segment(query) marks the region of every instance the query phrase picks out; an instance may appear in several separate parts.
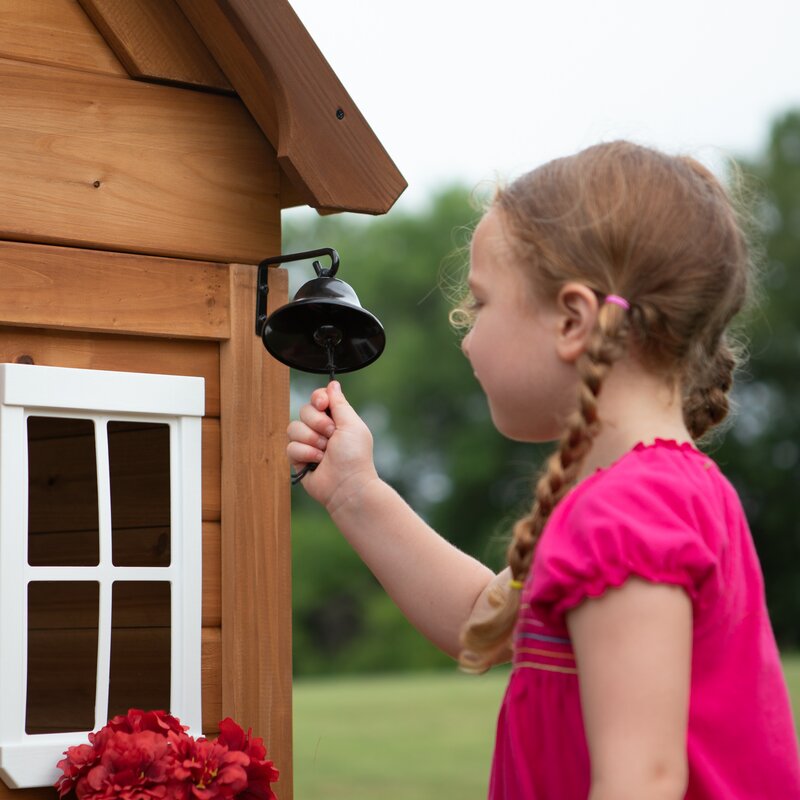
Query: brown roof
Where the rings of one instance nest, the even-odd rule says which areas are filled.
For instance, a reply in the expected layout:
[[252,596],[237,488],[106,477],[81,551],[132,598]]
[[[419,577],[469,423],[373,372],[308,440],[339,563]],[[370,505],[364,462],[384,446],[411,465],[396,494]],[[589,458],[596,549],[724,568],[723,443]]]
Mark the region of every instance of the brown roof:
[[285,205],[307,204],[323,212],[350,211],[374,214],[386,213],[408,185],[291,7],[286,0],[78,0],[131,75],[142,79],[182,84],[207,90],[238,94],[277,153],[278,160],[293,189]]

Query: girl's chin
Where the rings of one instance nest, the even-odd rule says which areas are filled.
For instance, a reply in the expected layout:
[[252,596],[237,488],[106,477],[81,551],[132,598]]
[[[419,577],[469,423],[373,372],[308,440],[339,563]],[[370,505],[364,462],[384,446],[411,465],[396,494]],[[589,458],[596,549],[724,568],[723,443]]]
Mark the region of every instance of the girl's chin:
[[491,417],[495,428],[501,435],[513,441],[529,443],[545,443],[559,440],[562,430],[552,427],[545,428],[541,426],[532,425],[530,418],[513,419],[496,412],[490,403]]

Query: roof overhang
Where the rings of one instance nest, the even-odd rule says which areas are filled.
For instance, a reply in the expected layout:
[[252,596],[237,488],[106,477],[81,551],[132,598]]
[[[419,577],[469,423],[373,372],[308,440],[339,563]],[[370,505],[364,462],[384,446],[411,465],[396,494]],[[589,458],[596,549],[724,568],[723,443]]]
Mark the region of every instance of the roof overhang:
[[385,214],[408,185],[337,77],[287,0],[78,0],[130,74],[139,79],[176,83],[206,90],[237,93],[264,134],[274,146],[282,170],[292,184],[283,205],[308,204],[323,213],[349,211],[373,214]]

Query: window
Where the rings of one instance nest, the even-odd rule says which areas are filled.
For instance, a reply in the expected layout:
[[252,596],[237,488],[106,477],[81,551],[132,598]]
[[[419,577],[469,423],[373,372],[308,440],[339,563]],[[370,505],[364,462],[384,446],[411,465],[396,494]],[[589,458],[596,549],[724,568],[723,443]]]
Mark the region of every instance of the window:
[[163,708],[180,717],[195,735],[201,731],[201,421],[204,405],[204,380],[197,378],[2,364],[0,368],[0,642],[0,775],[9,787],[50,786],[57,778],[56,764],[66,747],[85,741],[86,734],[131,707]]

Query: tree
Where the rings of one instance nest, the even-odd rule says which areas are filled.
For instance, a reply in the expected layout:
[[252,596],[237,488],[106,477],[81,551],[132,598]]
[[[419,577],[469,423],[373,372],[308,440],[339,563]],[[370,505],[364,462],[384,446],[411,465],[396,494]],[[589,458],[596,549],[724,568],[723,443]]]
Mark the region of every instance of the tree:
[[800,291],[800,111],[789,111],[774,123],[765,153],[753,162],[739,161],[762,239],[760,299],[746,327],[751,357],[733,392],[738,412],[731,431],[714,455],[743,498],[765,577],[769,610],[777,638],[785,648],[800,646],[800,515],[793,497],[800,483],[800,371],[796,365],[800,356],[800,324],[798,318]]
[[[396,487],[435,528],[461,548],[499,569],[504,557],[508,523],[529,504],[530,490],[539,449],[507,441],[493,429],[484,396],[459,348],[459,339],[447,320],[452,301],[448,299],[446,287],[466,277],[468,236],[480,215],[464,187],[451,187],[435,195],[429,208],[412,213],[393,212],[383,218],[366,220],[343,217],[317,217],[301,225],[286,224],[285,252],[329,246],[338,250],[341,260],[339,276],[354,287],[363,305],[377,315],[386,328],[387,348],[379,360],[365,370],[341,376],[344,392],[375,433],[375,456],[381,475]],[[315,669],[321,662],[302,643],[320,641],[319,622],[324,619],[339,632],[329,640],[325,664],[377,664],[381,657],[375,650],[365,653],[365,629],[379,616],[384,632],[372,631],[382,641],[388,626],[393,629],[392,642],[403,637],[403,652],[382,656],[385,667],[448,663],[405,624],[335,530],[298,488],[294,497],[295,606],[296,658],[298,672]],[[326,567],[347,576],[336,591],[317,571],[314,548],[324,547]],[[293,395],[299,403],[324,379],[292,373]],[[293,284],[312,277],[307,266],[293,269]],[[313,573],[316,590],[306,586]]]

